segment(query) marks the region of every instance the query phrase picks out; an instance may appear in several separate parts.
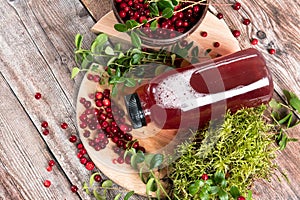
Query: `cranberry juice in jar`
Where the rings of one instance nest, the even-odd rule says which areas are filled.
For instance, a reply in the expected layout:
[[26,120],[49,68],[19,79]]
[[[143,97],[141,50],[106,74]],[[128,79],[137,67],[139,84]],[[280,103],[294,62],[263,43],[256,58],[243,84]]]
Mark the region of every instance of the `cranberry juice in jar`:
[[234,112],[243,107],[255,107],[269,102],[273,95],[273,84],[271,75],[263,57],[256,49],[247,49],[227,56],[220,57],[214,60],[196,64],[187,67],[171,70],[160,75],[154,78],[147,83],[141,86],[132,94],[125,96],[125,103],[133,128],[139,128],[145,126],[149,123],[154,123],[158,127],[164,129],[193,128],[203,128],[210,120],[217,119],[225,114],[228,109]]

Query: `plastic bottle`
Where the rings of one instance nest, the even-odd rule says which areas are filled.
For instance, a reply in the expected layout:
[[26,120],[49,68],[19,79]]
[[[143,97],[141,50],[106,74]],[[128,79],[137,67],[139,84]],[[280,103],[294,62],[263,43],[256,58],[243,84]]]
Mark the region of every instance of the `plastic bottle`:
[[146,84],[141,86],[135,90],[135,93],[125,96],[125,103],[133,128],[139,128],[153,122],[158,127],[163,129],[194,128],[202,128],[211,120],[220,117],[229,109],[234,112],[243,107],[254,107],[269,102],[273,95],[273,83],[271,74],[262,55],[255,49],[246,49],[227,56],[219,57],[214,60],[196,64],[186,67],[168,71],[154,78]]

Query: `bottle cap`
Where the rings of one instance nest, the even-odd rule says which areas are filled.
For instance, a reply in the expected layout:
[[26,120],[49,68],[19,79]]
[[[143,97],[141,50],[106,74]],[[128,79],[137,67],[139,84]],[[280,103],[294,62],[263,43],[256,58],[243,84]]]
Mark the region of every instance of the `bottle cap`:
[[141,104],[140,100],[136,92],[132,94],[126,95],[124,98],[126,107],[130,117],[132,125],[133,128],[136,129],[147,125],[145,118],[145,117]]

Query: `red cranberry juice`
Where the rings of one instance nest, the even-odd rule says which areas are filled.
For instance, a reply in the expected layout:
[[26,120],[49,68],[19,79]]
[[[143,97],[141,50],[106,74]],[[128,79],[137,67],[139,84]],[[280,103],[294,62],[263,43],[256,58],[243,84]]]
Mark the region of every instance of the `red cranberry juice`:
[[[136,90],[136,104],[130,105],[127,101],[127,107],[134,128],[138,128],[146,125],[152,121],[158,127],[165,129],[192,128],[202,128],[211,120],[221,117],[228,109],[234,112],[243,107],[255,107],[269,102],[273,94],[273,84],[271,75],[263,57],[256,49],[248,49],[226,56],[220,57],[214,60],[196,64],[187,67],[169,71],[158,76],[153,79],[147,84],[140,87]],[[131,108],[137,106],[134,110]],[[142,123],[136,123],[137,121]]]

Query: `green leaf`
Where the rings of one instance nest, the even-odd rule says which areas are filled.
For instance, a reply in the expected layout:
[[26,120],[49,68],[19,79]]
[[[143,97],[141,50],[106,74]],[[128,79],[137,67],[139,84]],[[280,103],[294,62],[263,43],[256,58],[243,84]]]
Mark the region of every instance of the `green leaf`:
[[213,49],[206,49],[205,54],[205,56],[209,54],[212,50]]
[[291,127],[291,123],[293,119],[293,117],[292,113],[289,114],[291,114],[289,118],[286,126],[288,127],[286,128],[290,128]]
[[224,178],[224,180],[222,180],[221,185],[222,188],[226,188],[227,186],[227,182]]
[[172,4],[175,6],[177,6],[179,4],[179,0],[172,0]]
[[164,10],[166,8],[170,8],[174,10],[174,6],[171,0],[161,0],[157,2],[157,5],[160,10]]
[[142,47],[141,46],[141,40],[139,36],[133,31],[131,33],[131,39],[132,45],[133,45],[138,48]]
[[100,173],[96,172],[97,173],[93,173],[90,177],[89,182],[90,187],[93,185],[95,180],[94,181],[94,177],[97,175],[100,175]]
[[160,166],[163,162],[163,155],[161,154],[155,154],[151,160],[150,165],[150,169],[156,168],[156,167]]
[[280,138],[279,144],[280,150],[284,150],[286,147],[288,141],[287,140],[287,135],[285,134],[283,134],[281,140]]
[[106,196],[99,194],[95,188],[93,191],[93,194],[96,199],[97,200],[106,200]]
[[103,189],[104,188],[108,188],[112,187],[113,183],[111,180],[105,180],[102,184]]
[[126,23],[127,28],[130,29],[131,29],[139,25],[139,23],[134,20],[127,20]]
[[171,57],[171,63],[173,66],[176,58],[176,54],[172,54]]
[[212,185],[213,183],[214,182],[210,179],[205,182],[207,185]]
[[150,178],[147,182],[146,187],[146,194],[149,195],[150,195],[150,192],[155,192],[157,189],[156,183],[154,178]]
[[105,44],[108,40],[108,36],[106,34],[102,33],[103,34],[99,34],[96,38],[95,40],[98,44],[99,45],[101,46]]
[[120,51],[121,49],[121,45],[122,44],[118,43],[114,45],[114,49],[117,51]]
[[116,85],[113,85],[112,90],[112,96],[116,96],[118,92],[118,87],[117,89]]
[[162,12],[162,17],[167,18],[171,18],[173,15],[173,9],[171,8],[165,8]]
[[227,192],[222,189],[221,188],[218,192],[219,199],[222,200],[228,200],[229,198]]
[[230,191],[231,196],[235,199],[236,199],[241,195],[239,189],[235,186],[231,186]]
[[114,199],[115,200],[119,200],[121,196],[121,193],[120,193],[116,195]]
[[83,183],[83,188],[81,189],[85,190],[83,191],[89,195],[90,193],[89,188],[86,182]]
[[280,103],[279,103],[274,99],[273,99],[269,102],[269,106],[273,109],[277,110],[281,108],[282,107]]
[[290,102],[289,102],[292,107],[300,113],[300,100],[296,97],[294,97],[290,99]]
[[216,184],[221,184],[224,179],[225,181],[225,177],[224,173],[223,173],[219,171],[217,171],[216,173],[215,171],[214,178],[214,182],[218,183]]
[[131,62],[134,66],[135,65],[139,63],[142,57],[142,54],[134,54],[132,57]]
[[290,99],[296,97],[294,93],[293,95],[293,93],[286,90],[283,90],[283,92],[288,102],[290,102]]
[[150,164],[152,160],[155,155],[156,154],[146,154],[145,157],[145,164],[148,166],[150,166]]
[[129,192],[125,195],[124,200],[129,200],[129,199],[134,193],[134,191],[131,191]]
[[114,27],[114,29],[120,32],[124,32],[128,31],[128,27],[124,24],[115,24]]
[[143,172],[143,167],[141,167],[139,171],[139,174],[140,178],[145,185],[147,182],[144,177]]
[[185,50],[189,51],[193,45],[193,42],[191,42],[183,49],[187,49]]
[[190,194],[194,196],[197,192],[198,194],[198,192],[200,188],[200,180],[196,180],[195,182],[190,185],[188,189],[189,193]]
[[112,47],[108,46],[106,46],[105,51],[106,54],[108,55],[112,55],[113,56],[114,55],[114,51]]
[[149,9],[151,14],[154,16],[159,16],[159,10],[157,4],[153,2],[154,3],[150,3]]
[[292,113],[289,113],[289,114],[285,116],[285,117],[278,121],[279,124],[283,124],[287,121],[288,121],[289,118],[292,117]]
[[219,192],[220,188],[219,186],[210,186],[209,190],[211,194],[215,195],[216,194]]
[[150,27],[151,30],[154,31],[156,30],[158,25],[158,21],[156,20],[155,20],[151,22]]
[[80,71],[80,68],[76,67],[75,66],[72,70],[71,75],[71,79],[75,78]]
[[252,200],[252,191],[250,190],[249,189],[246,200]]
[[118,58],[116,57],[111,57],[107,63],[106,65],[109,66],[114,63],[114,61]]
[[206,190],[203,189],[205,188],[203,188],[200,193],[200,195],[199,195],[201,200],[209,200],[209,195]]
[[130,87],[135,87],[136,86],[136,82],[135,79],[131,78],[126,78],[125,85],[125,86]]
[[81,49],[82,43],[83,38],[81,34],[77,34],[75,37],[75,45],[77,50],[80,49]]
[[197,46],[193,48],[191,52],[192,56],[194,57],[198,57],[199,55],[199,50],[198,46]]

